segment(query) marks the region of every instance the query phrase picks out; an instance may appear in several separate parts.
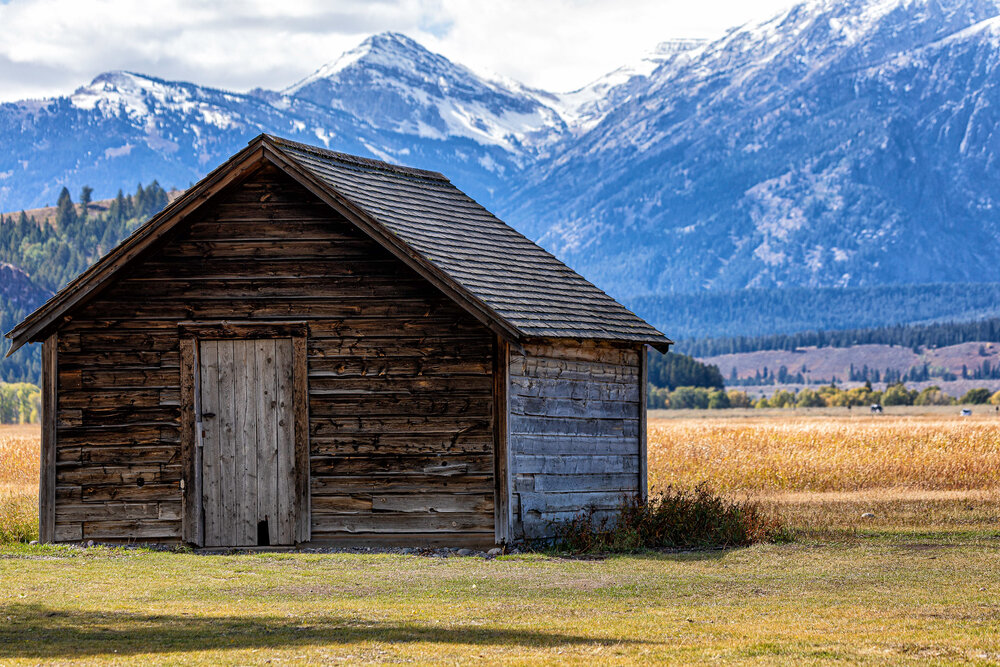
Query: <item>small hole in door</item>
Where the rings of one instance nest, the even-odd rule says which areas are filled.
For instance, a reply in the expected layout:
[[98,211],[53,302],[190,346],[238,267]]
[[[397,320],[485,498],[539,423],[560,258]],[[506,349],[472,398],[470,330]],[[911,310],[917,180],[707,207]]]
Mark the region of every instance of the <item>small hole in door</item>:
[[268,521],[266,519],[258,522],[257,531],[257,538],[258,546],[270,546],[269,539]]

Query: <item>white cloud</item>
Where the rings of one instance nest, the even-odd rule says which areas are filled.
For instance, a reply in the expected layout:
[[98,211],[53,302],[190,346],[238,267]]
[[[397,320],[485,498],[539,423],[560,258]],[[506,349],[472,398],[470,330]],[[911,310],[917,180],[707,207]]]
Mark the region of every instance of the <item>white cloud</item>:
[[515,78],[529,85],[555,90],[571,90],[626,62],[636,59],[660,41],[676,37],[711,37],[747,20],[766,17],[792,0],[625,0],[614,2],[579,0],[494,0],[488,3],[465,0],[280,0],[223,0],[209,4],[192,0],[16,0],[0,6],[0,23],[5,37],[0,41],[0,101],[68,93],[105,70],[122,69],[236,90],[254,87],[281,88],[308,74],[373,33],[389,30],[403,32],[434,50],[473,68]]

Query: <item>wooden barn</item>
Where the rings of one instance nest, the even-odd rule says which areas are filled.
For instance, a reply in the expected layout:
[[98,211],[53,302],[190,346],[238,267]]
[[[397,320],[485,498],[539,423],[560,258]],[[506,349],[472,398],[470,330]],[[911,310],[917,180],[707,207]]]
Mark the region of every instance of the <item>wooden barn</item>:
[[355,157],[262,135],[167,207],[7,334],[14,350],[29,342],[43,342],[43,408],[40,524],[43,541],[178,541],[201,546],[271,546],[310,543],[481,546],[547,536],[556,522],[590,506],[612,509],[628,494],[645,494],[645,347],[668,348],[670,340],[483,208],[439,174]]

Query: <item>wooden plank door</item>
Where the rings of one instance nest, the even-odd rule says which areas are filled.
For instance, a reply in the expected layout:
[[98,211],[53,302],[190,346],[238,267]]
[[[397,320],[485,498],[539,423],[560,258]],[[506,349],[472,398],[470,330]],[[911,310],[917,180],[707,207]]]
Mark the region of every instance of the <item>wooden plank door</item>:
[[289,545],[295,543],[295,422],[293,392],[293,344],[290,338],[199,340],[199,414],[196,420],[201,423],[202,511],[205,546],[236,546]]

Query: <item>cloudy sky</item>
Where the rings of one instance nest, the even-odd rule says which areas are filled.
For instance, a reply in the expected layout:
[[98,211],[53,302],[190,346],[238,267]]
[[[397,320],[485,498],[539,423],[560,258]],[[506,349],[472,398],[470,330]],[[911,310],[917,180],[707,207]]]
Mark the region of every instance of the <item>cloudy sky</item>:
[[105,70],[121,69],[240,91],[257,86],[281,89],[318,68],[373,33],[389,30],[403,32],[428,47],[478,71],[508,76],[530,85],[556,91],[573,90],[621,64],[635,60],[661,40],[680,37],[713,37],[733,26],[768,16],[792,4],[793,0],[369,0],[219,0],[211,3],[183,0],[0,0],[0,101],[66,94]]

